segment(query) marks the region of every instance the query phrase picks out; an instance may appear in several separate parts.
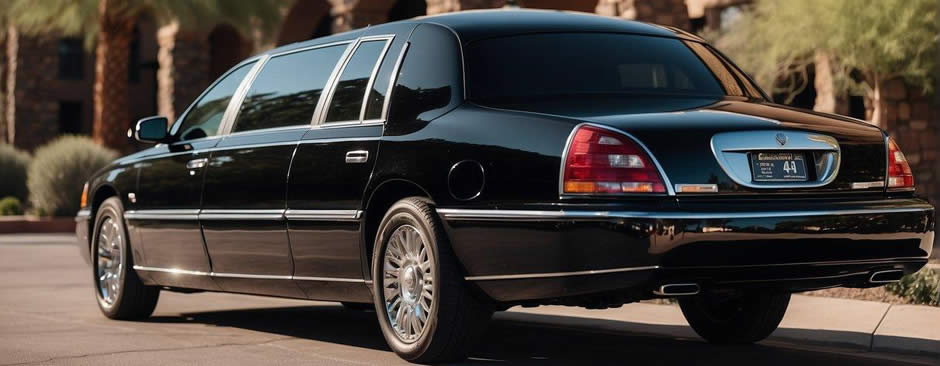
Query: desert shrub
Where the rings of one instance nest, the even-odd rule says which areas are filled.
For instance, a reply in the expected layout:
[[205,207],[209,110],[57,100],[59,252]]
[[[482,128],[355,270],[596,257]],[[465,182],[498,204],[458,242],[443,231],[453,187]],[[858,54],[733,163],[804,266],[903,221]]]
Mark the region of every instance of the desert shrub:
[[15,148],[8,144],[0,143],[0,197],[14,197],[23,203],[28,197],[27,182],[27,172],[30,160],[29,154]]
[[116,158],[117,152],[95,144],[90,138],[77,136],[62,136],[36,150],[28,171],[27,185],[30,193],[30,200],[33,206],[38,212],[58,216],[72,216],[80,209],[80,199],[83,185],[92,174]]
[[0,199],[0,216],[17,215],[21,215],[23,212],[21,202],[18,198],[10,196]]
[[915,304],[923,304],[936,306],[940,306],[940,273],[929,268],[925,268],[917,272],[903,277],[899,282],[887,285],[886,289],[891,292],[903,297]]

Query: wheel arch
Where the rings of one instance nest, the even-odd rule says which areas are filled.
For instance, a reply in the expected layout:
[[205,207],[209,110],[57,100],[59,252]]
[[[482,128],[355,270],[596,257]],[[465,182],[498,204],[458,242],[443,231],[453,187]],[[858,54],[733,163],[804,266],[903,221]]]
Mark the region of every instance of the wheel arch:
[[94,192],[91,196],[90,213],[89,219],[87,223],[89,236],[87,245],[88,253],[91,254],[91,246],[94,239],[94,228],[98,210],[104,201],[109,198],[119,196],[117,189],[113,186],[109,184],[102,184],[95,188]]
[[434,201],[428,191],[416,183],[406,179],[398,178],[388,179],[377,185],[368,193],[362,220],[361,241],[361,246],[363,253],[363,272],[366,279],[371,281],[371,264],[375,239],[378,228],[386,212],[395,202],[408,197],[424,197],[433,203]]

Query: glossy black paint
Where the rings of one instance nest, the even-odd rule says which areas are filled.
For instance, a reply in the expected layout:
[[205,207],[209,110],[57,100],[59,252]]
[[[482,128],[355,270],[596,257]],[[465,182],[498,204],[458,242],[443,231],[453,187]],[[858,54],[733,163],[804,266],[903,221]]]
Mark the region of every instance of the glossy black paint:
[[[935,221],[933,208],[909,192],[887,192],[884,188],[850,189],[853,182],[885,181],[884,132],[857,120],[771,104],[742,73],[692,35],[664,27],[593,16],[539,11],[488,11],[451,14],[386,24],[283,47],[242,63],[248,65],[268,55],[339,42],[355,42],[362,36],[393,36],[366,101],[366,122],[336,125],[314,123],[273,130],[260,129],[231,135],[233,116],[223,119],[220,135],[155,147],[120,159],[90,178],[90,204],[79,217],[79,235],[85,239],[97,204],[112,195],[120,196],[127,211],[194,210],[198,219],[127,219],[137,265],[201,273],[205,276],[139,271],[147,284],[325,300],[370,301],[372,245],[385,205],[409,195],[427,196],[439,209],[688,213],[686,218],[627,217],[512,219],[441,219],[469,284],[498,303],[568,303],[572,297],[609,296],[625,301],[648,297],[652,288],[668,281],[693,281],[708,287],[766,286],[798,291],[828,286],[865,286],[870,271],[893,267],[912,273],[923,265],[932,247]],[[711,58],[710,71],[721,75],[726,96],[690,97],[571,98],[496,105],[478,102],[466,94],[464,49],[471,43],[499,37],[551,32],[624,33],[679,39],[702,58]],[[575,126],[586,121],[627,131],[648,147],[672,183],[714,183],[720,188],[717,194],[569,198],[559,196],[559,174],[564,147]],[[820,188],[758,189],[738,185],[728,177],[711,152],[710,137],[719,132],[749,130],[806,131],[836,137],[842,150],[842,166],[834,182]],[[907,212],[838,215],[773,215],[796,211],[879,210],[911,209]],[[760,218],[694,218],[694,214],[739,213],[768,212]],[[553,274],[542,278],[473,280],[475,276]],[[452,169],[459,162],[472,162],[472,174],[453,180]],[[368,151],[366,162],[346,163],[347,152]],[[628,268],[628,271],[590,275],[568,275],[564,273]],[[277,211],[327,213],[324,217],[277,215]],[[208,158],[205,168],[186,169],[187,161]],[[387,114],[382,109],[386,96],[389,100]]]

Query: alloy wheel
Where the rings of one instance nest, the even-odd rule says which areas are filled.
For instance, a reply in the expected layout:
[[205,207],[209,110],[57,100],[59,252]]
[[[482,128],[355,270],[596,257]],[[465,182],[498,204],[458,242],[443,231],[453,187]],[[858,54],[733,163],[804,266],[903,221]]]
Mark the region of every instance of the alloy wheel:
[[109,216],[104,218],[99,229],[96,258],[97,263],[96,270],[96,280],[98,287],[99,296],[105,306],[109,307],[113,305],[117,299],[121,289],[121,282],[123,270],[122,252],[124,245],[124,237],[122,229],[116,220]]
[[390,236],[384,252],[383,269],[383,292],[387,317],[398,338],[404,342],[411,343],[417,340],[425,330],[434,305],[434,278],[433,259],[426,240],[413,225],[401,225]]

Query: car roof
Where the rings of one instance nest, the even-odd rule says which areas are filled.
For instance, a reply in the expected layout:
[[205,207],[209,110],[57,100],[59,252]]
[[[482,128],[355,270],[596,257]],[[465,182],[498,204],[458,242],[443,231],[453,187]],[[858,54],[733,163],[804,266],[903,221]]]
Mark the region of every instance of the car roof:
[[698,37],[676,28],[588,13],[566,11],[502,8],[503,9],[470,10],[415,18],[414,21],[443,25],[453,30],[465,44],[482,39],[537,33],[586,32],[628,33],[675,38],[684,38],[700,40]]
[[401,25],[434,24],[448,28],[457,34],[463,44],[483,39],[535,33],[588,32],[627,33],[702,41],[701,38],[677,28],[588,13],[565,11],[505,8],[500,9],[471,10],[420,17],[377,25],[286,45],[261,53],[270,54],[284,52],[294,49],[348,40],[368,34],[380,34],[387,29],[402,29]]

